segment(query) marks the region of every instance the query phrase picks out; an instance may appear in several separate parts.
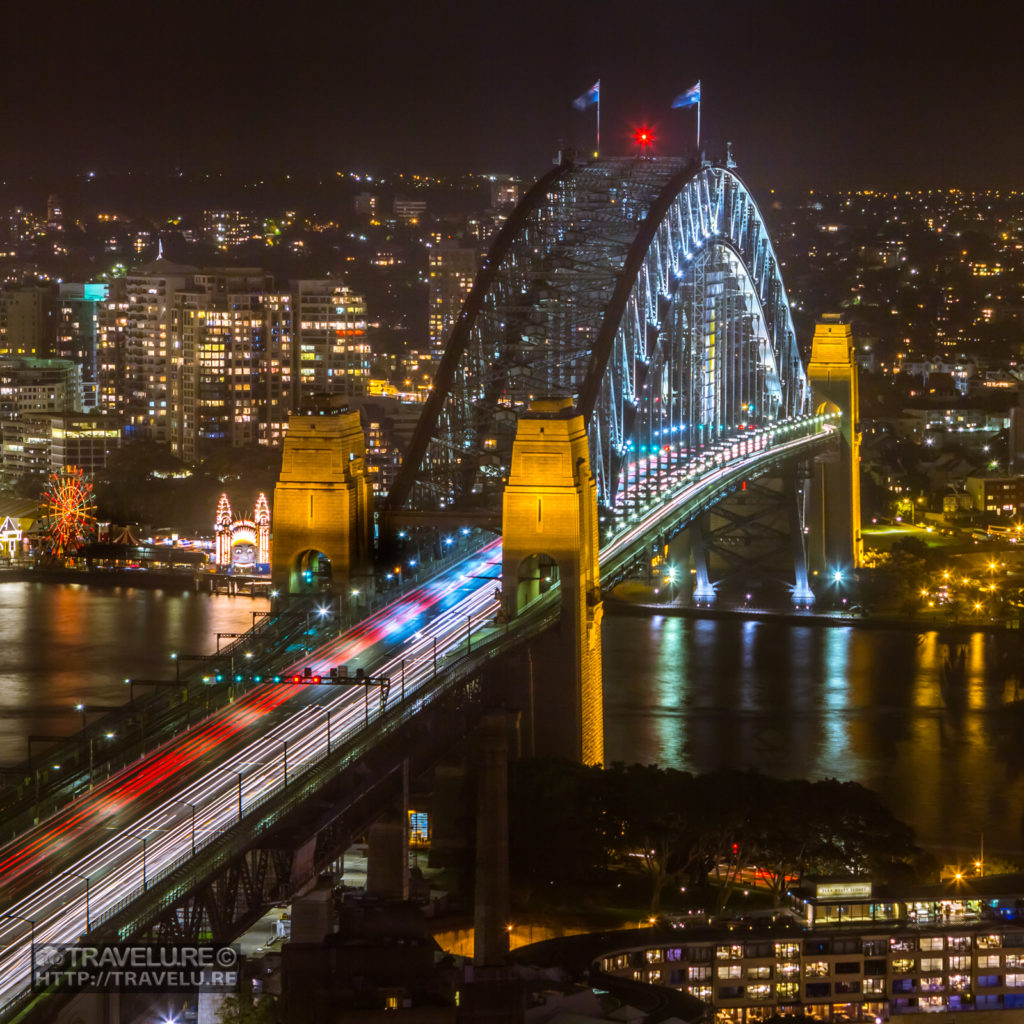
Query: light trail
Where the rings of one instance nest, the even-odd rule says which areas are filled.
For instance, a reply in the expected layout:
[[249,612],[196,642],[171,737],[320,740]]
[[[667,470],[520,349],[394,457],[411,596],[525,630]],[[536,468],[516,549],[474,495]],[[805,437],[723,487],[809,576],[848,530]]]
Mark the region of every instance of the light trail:
[[[81,876],[89,878],[89,919],[93,926],[120,903],[139,894],[235,823],[257,802],[285,785],[286,757],[289,779],[329,750],[346,741],[381,713],[376,699],[363,688],[282,683],[265,686],[121,772],[31,832],[0,849],[0,1008],[27,985],[30,967],[29,939],[32,927],[3,913],[34,921],[35,944],[75,942],[86,929],[85,884]],[[499,606],[494,587],[500,586],[501,540],[497,539],[291,665],[286,675],[308,668],[324,677],[332,665],[360,662],[367,676],[402,676],[407,697],[423,690],[421,705],[430,699],[425,687],[435,676],[435,646],[438,665],[461,650],[475,623],[477,645],[501,628],[491,624]],[[745,469],[755,470],[767,450],[778,456],[802,448],[809,438],[747,446],[703,463],[704,468],[684,467],[660,497],[601,550],[602,562],[622,554],[660,521],[704,490]],[[264,730],[243,745],[231,745],[259,727]],[[49,876],[39,885],[30,884],[28,871]]]

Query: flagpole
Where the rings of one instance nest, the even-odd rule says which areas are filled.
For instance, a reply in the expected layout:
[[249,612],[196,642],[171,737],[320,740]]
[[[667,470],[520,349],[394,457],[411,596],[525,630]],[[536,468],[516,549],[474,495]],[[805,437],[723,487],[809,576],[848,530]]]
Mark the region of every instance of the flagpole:
[[698,80],[698,100],[697,105],[698,109],[697,114],[697,144],[698,158],[700,154],[700,119],[701,105],[700,80]]
[[601,100],[600,79],[598,79],[597,84],[598,87],[597,92],[596,117],[596,151],[595,156],[599,156],[600,150],[600,104]]

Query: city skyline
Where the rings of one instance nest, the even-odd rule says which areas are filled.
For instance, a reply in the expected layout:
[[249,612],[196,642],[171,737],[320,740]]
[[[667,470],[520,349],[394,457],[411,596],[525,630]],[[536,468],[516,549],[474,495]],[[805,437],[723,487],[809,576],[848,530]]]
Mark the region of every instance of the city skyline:
[[[702,139],[713,152],[731,141],[743,172],[754,187],[947,186],[1011,185],[1024,143],[1010,128],[1021,75],[1010,48],[1020,16],[990,2],[973,5],[968,19],[954,3],[815,5],[799,0],[766,5],[738,1],[707,11],[643,2],[624,9],[607,1],[550,8],[534,2],[484,7],[453,0],[426,8],[388,10],[307,3],[260,17],[235,4],[125,13],[110,3],[42,13],[33,25],[15,25],[3,72],[7,79],[0,121],[8,141],[0,173],[196,169],[250,170],[419,167],[445,172],[467,167],[536,176],[560,149],[593,147],[594,111],[575,112],[571,100],[602,79],[602,151],[609,155],[633,152],[632,132],[642,123],[654,130],[656,154],[678,153],[693,145],[695,112],[669,109],[673,96],[702,81]],[[74,38],[74,48],[32,42]]]

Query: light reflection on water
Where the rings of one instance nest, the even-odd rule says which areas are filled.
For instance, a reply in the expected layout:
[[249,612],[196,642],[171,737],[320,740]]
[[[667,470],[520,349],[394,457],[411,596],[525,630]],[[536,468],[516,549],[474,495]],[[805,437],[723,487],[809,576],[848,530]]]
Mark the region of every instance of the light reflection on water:
[[608,761],[650,762],[698,772],[727,767],[758,770],[782,777],[835,778],[857,781],[878,791],[897,815],[915,826],[922,841],[952,849],[975,850],[984,831],[986,851],[1024,852],[1024,710],[1020,709],[1019,641],[1015,635],[950,637],[933,632],[839,628],[771,622],[608,615],[604,620],[605,749]]
[[123,678],[168,679],[175,678],[170,653],[206,654],[216,649],[216,632],[243,632],[252,625],[252,612],[269,607],[265,599],[126,588],[88,588],[73,584],[7,583],[0,585],[0,765],[11,765],[25,758],[28,734],[64,735],[73,732],[81,723],[80,715],[31,715],[31,709],[65,707],[72,709],[76,703],[107,705],[124,703],[129,698]]

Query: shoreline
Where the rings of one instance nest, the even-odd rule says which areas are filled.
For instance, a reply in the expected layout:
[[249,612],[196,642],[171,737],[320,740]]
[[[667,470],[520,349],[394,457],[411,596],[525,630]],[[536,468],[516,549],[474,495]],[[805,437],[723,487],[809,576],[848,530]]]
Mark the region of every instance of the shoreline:
[[129,587],[145,590],[163,590],[209,592],[210,586],[208,581],[192,572],[152,571],[148,569],[98,569],[36,568],[29,566],[0,569],[0,584],[11,583],[69,583],[84,587],[110,588]]
[[678,604],[659,604],[628,600],[609,596],[603,600],[606,613],[636,616],[659,615],[700,619],[736,620],[766,622],[781,622],[791,625],[825,626],[830,628],[891,629],[921,633],[935,632],[968,635],[975,633],[1001,634],[1015,632],[1004,624],[925,621],[900,617],[852,615],[848,613],[802,612],[764,609],[695,607]]

